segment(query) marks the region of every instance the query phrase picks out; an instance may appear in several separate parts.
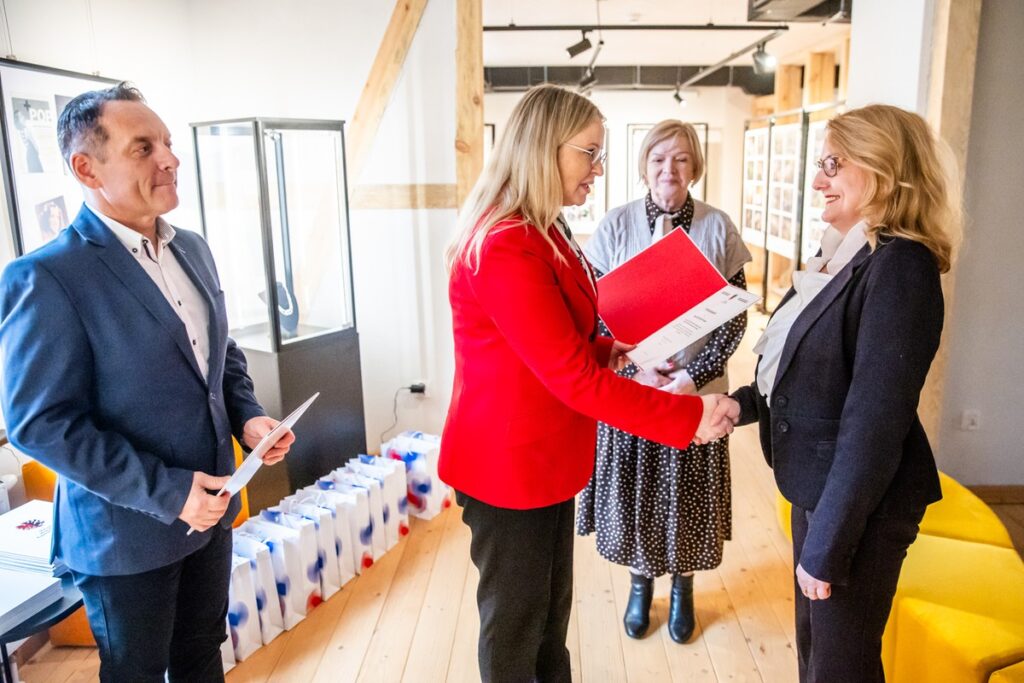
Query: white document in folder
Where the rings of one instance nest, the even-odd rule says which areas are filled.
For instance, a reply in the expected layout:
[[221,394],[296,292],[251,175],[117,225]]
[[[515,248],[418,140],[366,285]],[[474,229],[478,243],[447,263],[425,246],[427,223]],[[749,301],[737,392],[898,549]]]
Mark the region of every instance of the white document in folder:
[[[262,465],[262,457],[275,445],[285,432],[293,427],[304,413],[321,393],[317,392],[285,418],[273,429],[264,436],[239,467],[224,486],[216,495],[220,496],[227,492],[232,496],[238,493],[252,478]],[[186,533],[190,534],[195,530],[191,528]]]

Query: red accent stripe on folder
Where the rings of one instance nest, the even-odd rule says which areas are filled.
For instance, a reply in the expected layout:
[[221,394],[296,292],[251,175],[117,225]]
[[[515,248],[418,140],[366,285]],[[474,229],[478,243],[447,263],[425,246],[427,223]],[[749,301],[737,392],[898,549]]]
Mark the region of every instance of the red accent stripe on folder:
[[597,283],[600,315],[616,339],[633,344],[639,343],[729,284],[682,229],[675,229],[663,238],[599,279]]

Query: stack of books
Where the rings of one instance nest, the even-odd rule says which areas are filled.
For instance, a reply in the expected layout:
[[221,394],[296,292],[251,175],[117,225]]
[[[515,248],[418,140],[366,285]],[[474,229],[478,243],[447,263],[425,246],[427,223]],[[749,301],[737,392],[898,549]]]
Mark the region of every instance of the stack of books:
[[59,576],[68,570],[59,560],[51,564],[50,556],[53,521],[53,503],[44,501],[34,500],[0,515],[0,569],[45,573],[52,576]]
[[0,593],[0,635],[19,625],[28,618],[61,599],[63,594],[59,579],[37,572],[13,571],[0,568],[0,585],[3,589]]

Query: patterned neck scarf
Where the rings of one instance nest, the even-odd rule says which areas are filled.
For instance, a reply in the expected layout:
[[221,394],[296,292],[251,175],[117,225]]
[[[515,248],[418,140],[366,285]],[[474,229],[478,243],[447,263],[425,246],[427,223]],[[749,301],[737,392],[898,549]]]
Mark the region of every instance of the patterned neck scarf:
[[668,214],[670,218],[671,228],[682,227],[685,232],[689,233],[694,213],[694,201],[691,194],[688,193],[687,198],[682,207],[674,212],[667,212],[660,208],[653,200],[650,190],[645,197],[645,204],[646,214],[651,233],[653,235],[659,219],[662,214]]

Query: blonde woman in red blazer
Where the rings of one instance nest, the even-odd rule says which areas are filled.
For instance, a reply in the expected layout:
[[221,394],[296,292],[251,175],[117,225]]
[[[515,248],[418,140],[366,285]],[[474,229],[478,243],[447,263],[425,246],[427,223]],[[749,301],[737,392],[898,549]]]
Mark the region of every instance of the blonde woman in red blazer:
[[477,596],[481,625],[478,653],[483,681],[570,681],[570,665],[565,643],[572,593],[573,496],[584,487],[593,470],[597,420],[684,450],[696,437],[703,442],[719,437],[732,423],[713,431],[708,420],[719,397],[670,395],[620,377],[612,371],[625,347],[597,334],[597,303],[594,275],[559,214],[562,206],[583,204],[596,176],[603,173],[603,116],[588,99],[555,86],[541,86],[528,91],[513,112],[498,146],[462,211],[460,231],[448,252],[456,363],[453,394],[442,441],[439,475],[456,489],[464,520],[472,530],[471,556],[481,575]]

